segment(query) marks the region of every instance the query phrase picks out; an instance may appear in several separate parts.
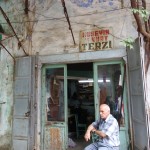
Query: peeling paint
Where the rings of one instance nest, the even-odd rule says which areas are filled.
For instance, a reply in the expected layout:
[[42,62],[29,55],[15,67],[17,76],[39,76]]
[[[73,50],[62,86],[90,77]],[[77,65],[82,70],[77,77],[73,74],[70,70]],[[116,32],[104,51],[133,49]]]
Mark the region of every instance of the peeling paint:
[[2,104],[0,106],[0,142],[0,150],[10,150],[11,148],[12,143],[11,139],[12,135],[11,136],[12,130],[12,115],[13,95],[13,62],[9,56],[9,54],[5,51],[1,51],[0,69],[0,102],[2,102]]
[[[57,0],[30,0],[29,5],[29,14],[27,17],[24,12],[24,1],[20,0],[3,0],[5,1],[0,1],[0,5],[4,10],[9,18],[17,34],[27,53],[34,56],[38,51],[40,55],[50,55],[68,53],[75,53],[79,51],[79,45],[73,45],[70,33],[67,22],[64,18],[63,8],[60,0],[56,1]],[[110,12],[109,10],[113,10],[120,9],[122,3],[118,0],[89,0],[85,1],[81,0],[66,0],[66,4],[76,42],[79,43],[79,34],[80,30],[93,28],[95,24],[99,27],[113,27],[113,36],[119,38],[114,38],[115,49],[123,48],[118,44],[121,38],[125,38],[128,36],[137,37],[136,27],[134,25],[129,11],[125,10],[124,9]],[[12,144],[11,137],[12,117],[13,111],[12,107],[13,103],[13,63],[9,59],[9,55],[3,50],[0,62],[0,100],[6,102],[5,105],[0,106],[0,128],[1,126],[0,135],[0,150],[10,150]],[[53,150],[55,146],[59,150],[63,147],[63,138],[65,137],[60,137],[64,131],[61,131],[57,128],[48,128],[45,137],[45,142],[49,149],[50,145]],[[21,49],[19,49],[18,43],[14,36],[4,42],[10,52],[16,57],[25,55],[24,54]],[[0,22],[3,23],[4,28],[7,33],[13,35],[12,31],[6,23],[5,19],[0,15]],[[129,0],[124,1],[127,7]],[[150,89],[150,85],[148,85],[148,89]],[[148,94],[149,100],[150,98],[150,94]],[[149,69],[149,75],[150,73],[150,67]]]
[[61,133],[60,135],[60,129],[58,128],[51,128],[49,132],[50,134],[50,146],[51,148],[49,149],[54,149],[61,150],[62,148],[62,142],[60,138],[61,136],[60,137]]
[[1,140],[0,145],[0,150],[10,150],[11,148],[11,134],[9,133],[7,133],[1,136],[0,137],[0,142]]

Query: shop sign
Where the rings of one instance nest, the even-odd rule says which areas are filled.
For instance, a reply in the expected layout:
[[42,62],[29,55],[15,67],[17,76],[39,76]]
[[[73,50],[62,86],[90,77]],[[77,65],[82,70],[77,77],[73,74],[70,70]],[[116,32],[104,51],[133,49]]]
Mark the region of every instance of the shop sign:
[[111,49],[113,48],[113,43],[112,28],[101,28],[101,29],[85,30],[80,31],[80,35],[79,44],[80,50],[81,52],[86,51],[91,51],[95,50],[94,51],[98,50]]

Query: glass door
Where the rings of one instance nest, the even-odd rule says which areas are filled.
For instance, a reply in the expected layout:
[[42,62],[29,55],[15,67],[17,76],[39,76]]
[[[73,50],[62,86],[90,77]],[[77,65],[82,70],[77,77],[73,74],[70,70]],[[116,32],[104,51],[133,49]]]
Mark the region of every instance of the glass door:
[[60,150],[65,150],[67,147],[67,120],[67,96],[67,75],[66,66],[64,65],[47,65],[43,67],[42,72],[42,107],[41,111],[42,115],[42,132],[43,130],[42,136],[42,140],[43,150],[55,149]]
[[122,61],[109,61],[111,62],[106,62],[94,63],[94,86],[95,92],[94,90],[95,100],[95,108],[96,120],[99,116],[99,105],[104,104],[108,104],[110,108],[111,112],[111,113],[117,120],[120,127],[120,132],[121,148],[122,150],[126,150],[129,137],[128,136],[128,125],[127,105],[126,91],[125,84],[123,84],[124,75],[124,65]]

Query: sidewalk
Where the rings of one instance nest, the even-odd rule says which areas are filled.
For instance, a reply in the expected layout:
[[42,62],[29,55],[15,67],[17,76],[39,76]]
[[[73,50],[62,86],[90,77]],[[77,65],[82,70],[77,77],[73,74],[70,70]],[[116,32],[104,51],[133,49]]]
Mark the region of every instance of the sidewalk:
[[87,142],[82,138],[78,138],[80,139],[73,139],[73,140],[76,144],[76,146],[71,148],[70,146],[67,150],[84,150],[85,147],[91,143],[91,141]]

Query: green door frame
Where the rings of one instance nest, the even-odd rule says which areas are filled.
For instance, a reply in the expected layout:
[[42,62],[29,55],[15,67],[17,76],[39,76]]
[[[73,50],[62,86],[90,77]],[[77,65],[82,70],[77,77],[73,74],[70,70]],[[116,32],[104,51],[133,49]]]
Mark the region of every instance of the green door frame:
[[[122,79],[122,83],[123,83],[124,67],[124,61],[122,60],[118,60],[114,61],[110,61],[98,62],[93,63],[94,73],[93,71],[94,75],[94,93],[95,109],[95,119],[98,119],[99,117],[99,105],[98,94],[98,90],[99,88],[97,83],[98,79],[98,66],[103,65],[107,65],[120,64]],[[124,127],[120,127],[120,136],[121,146],[121,150],[126,150],[129,144],[129,120],[127,108],[127,100],[128,102],[127,94],[126,81],[124,85],[123,98],[124,107],[125,119],[125,125]]]
[[68,103],[67,98],[67,66],[65,65],[43,65],[42,70],[42,81],[41,98],[41,150],[44,150],[44,130],[46,122],[45,106],[46,102],[45,104],[46,100],[45,102],[46,96],[46,82],[45,77],[46,73],[46,69],[48,69],[63,68],[64,70],[64,119],[65,117],[64,122],[60,122],[60,121],[58,122],[54,121],[56,122],[52,125],[58,128],[60,127],[60,128],[64,127],[64,132],[61,133],[64,135],[59,135],[65,138],[63,139],[64,143],[64,147],[61,149],[64,150],[68,147],[68,138],[66,138],[68,134],[68,126],[67,128],[68,122],[68,117],[67,119],[68,114],[66,113],[68,113],[68,109],[67,104]]

